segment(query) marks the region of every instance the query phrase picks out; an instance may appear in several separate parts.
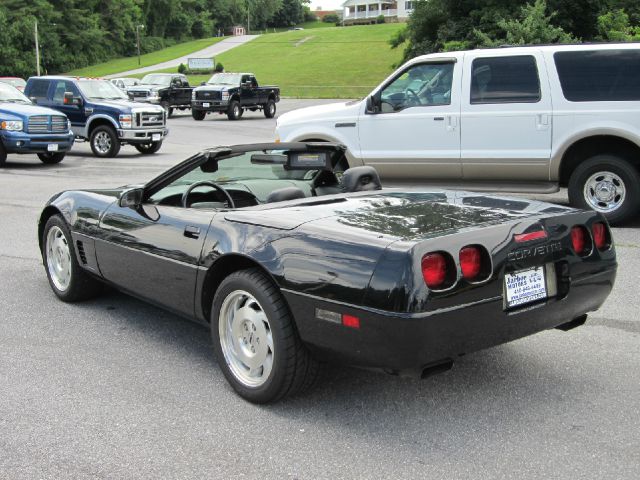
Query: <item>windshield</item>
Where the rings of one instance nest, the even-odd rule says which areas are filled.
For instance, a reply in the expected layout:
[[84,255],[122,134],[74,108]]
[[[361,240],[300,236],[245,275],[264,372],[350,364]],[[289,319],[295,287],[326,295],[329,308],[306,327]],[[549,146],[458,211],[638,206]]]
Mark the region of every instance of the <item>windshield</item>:
[[128,97],[118,88],[109,81],[107,80],[80,80],[78,83],[79,88],[84,95],[89,98],[100,99],[114,99],[112,100],[128,99]]
[[18,87],[23,89],[26,85],[26,81],[24,79],[20,78],[3,78],[5,79],[0,79],[0,82],[9,84],[13,86]]
[[22,103],[31,104],[32,102],[22,93],[18,89],[13,86],[6,83],[0,83],[0,102]]
[[143,77],[141,83],[147,85],[169,86],[171,82],[171,75],[155,74],[150,74]]
[[241,74],[227,73],[219,73],[214,75],[208,80],[207,84],[218,85],[231,85],[236,86],[240,84]]

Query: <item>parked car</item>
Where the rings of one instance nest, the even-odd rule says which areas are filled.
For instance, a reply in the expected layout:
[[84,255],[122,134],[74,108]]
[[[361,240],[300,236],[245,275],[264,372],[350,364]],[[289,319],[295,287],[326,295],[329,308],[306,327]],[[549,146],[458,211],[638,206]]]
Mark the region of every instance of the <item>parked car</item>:
[[192,115],[195,120],[203,120],[208,112],[226,113],[230,120],[236,120],[242,117],[244,110],[256,111],[262,110],[266,118],[274,118],[276,111],[276,104],[280,99],[280,89],[276,86],[259,86],[255,75],[248,73],[216,73],[203,85],[194,89],[191,103],[192,109]]
[[139,85],[141,80],[134,78],[122,77],[124,78],[116,78],[110,79],[111,82],[123,91],[126,92],[128,88]]
[[166,111],[168,116],[171,116],[175,108],[182,110],[190,109],[191,97],[193,89],[189,84],[187,77],[181,74],[149,74],[142,78],[138,85],[127,89],[128,96],[131,100],[161,105]]
[[26,84],[26,82],[24,79],[17,77],[0,77],[0,83],[6,83],[15,87],[20,91],[23,92]]
[[65,115],[48,108],[34,106],[30,100],[16,88],[6,83],[0,83],[0,166],[4,165],[8,154],[36,154],[44,164],[53,164],[62,161],[66,153],[72,148],[74,137],[70,123]]
[[37,104],[55,109],[66,114],[71,122],[72,129],[78,139],[89,141],[93,154],[99,157],[116,157],[122,145],[133,145],[141,154],[154,154],[161,148],[163,140],[169,132],[166,126],[166,115],[161,107],[141,103],[131,102],[125,94],[108,80],[58,76],[29,77],[24,93]]
[[182,162],[144,185],[60,192],[47,203],[39,219],[38,234],[45,269],[53,292],[63,301],[72,302],[98,295],[104,282],[210,326],[216,357],[225,377],[242,397],[257,403],[272,402],[313,384],[323,360],[332,360],[399,373],[426,375],[445,370],[461,355],[552,328],[569,329],[585,323],[587,313],[599,309],[613,287],[617,264],[611,233],[603,214],[538,202],[435,189],[420,191],[382,188],[374,168],[366,166],[348,168],[343,145],[317,143],[243,145],[208,149]]
[[464,186],[469,189],[551,192],[567,186],[571,205],[603,212],[611,222],[622,222],[640,212],[640,83],[640,43],[627,44],[520,47],[431,54],[415,58],[398,69],[363,100],[308,108],[288,113],[278,119],[276,134],[281,141],[321,140],[344,143],[348,148],[350,165],[373,165],[385,180],[399,182],[419,180]]

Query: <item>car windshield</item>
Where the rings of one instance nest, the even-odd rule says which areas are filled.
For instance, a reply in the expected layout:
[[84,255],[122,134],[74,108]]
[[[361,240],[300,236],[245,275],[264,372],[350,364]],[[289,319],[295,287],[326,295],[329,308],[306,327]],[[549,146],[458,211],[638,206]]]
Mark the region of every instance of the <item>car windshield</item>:
[[125,86],[132,86],[137,85],[138,81],[137,79],[133,78],[123,78],[122,81]]
[[20,78],[3,78],[5,79],[0,79],[0,82],[9,84],[10,85],[17,87],[23,88],[26,86],[26,82],[24,79]]
[[6,83],[0,83],[0,102],[20,103],[31,104],[31,101],[21,92],[13,86]]
[[207,83],[213,85],[232,85],[236,86],[240,84],[241,74],[227,73],[217,73],[210,78]]
[[107,80],[79,80],[78,85],[81,92],[88,98],[101,99],[112,99],[114,100],[125,99],[129,98],[118,88],[109,81]]
[[171,75],[155,74],[149,74],[144,77],[141,81],[142,84],[148,85],[169,86],[171,82]]

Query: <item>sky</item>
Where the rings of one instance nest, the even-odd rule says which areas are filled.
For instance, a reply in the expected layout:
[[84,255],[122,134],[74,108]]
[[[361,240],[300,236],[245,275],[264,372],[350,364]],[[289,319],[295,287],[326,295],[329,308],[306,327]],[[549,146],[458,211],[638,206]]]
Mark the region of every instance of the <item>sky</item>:
[[322,10],[335,10],[340,8],[342,4],[346,0],[311,0],[311,11],[316,10],[318,6],[322,7]]

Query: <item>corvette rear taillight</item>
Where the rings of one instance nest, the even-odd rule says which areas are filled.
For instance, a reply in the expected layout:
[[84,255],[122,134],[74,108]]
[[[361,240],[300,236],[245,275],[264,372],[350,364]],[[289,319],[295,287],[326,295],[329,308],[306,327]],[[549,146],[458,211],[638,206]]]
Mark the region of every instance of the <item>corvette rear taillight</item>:
[[433,253],[429,253],[423,256],[421,264],[422,274],[427,287],[434,289],[442,288],[445,286],[445,282],[447,278],[447,260],[443,253],[435,252]]
[[589,240],[589,234],[585,227],[581,226],[574,226],[571,230],[571,238],[573,250],[580,256],[584,256],[588,253],[590,249]]
[[592,231],[594,243],[598,250],[605,250],[609,248],[611,244],[608,230],[606,224],[602,222],[592,224]]
[[472,281],[477,279],[481,271],[482,265],[482,253],[478,247],[472,246],[468,246],[461,249],[459,253],[460,268],[461,268],[463,278],[466,280]]

